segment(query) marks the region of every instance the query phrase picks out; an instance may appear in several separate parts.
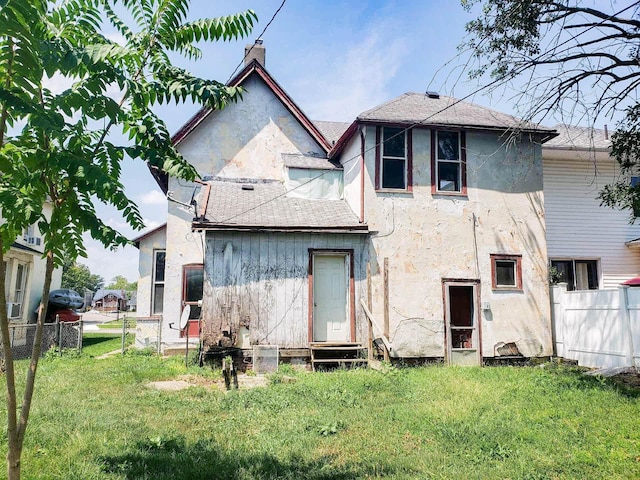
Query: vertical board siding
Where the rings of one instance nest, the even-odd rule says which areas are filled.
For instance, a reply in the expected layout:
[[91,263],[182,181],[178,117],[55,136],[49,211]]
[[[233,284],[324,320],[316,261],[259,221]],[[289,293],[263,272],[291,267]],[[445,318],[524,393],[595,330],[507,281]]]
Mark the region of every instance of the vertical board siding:
[[597,196],[603,186],[617,179],[618,175],[614,160],[600,161],[596,165],[590,160],[563,159],[563,160],[544,158],[544,191],[547,246],[549,258],[569,258],[600,259],[601,288],[615,287],[621,282],[640,274],[640,250],[627,247],[624,242],[640,237],[640,224],[630,224],[629,212],[617,210],[601,206]]
[[304,348],[308,346],[308,312],[309,307],[308,288],[309,249],[353,249],[356,296],[355,306],[357,339],[362,340],[366,331],[361,321],[363,317],[357,300],[366,293],[361,288],[365,285],[366,239],[365,235],[249,233],[208,232],[206,239],[205,283],[203,303],[203,338],[207,346],[215,346],[220,339],[220,329],[237,332],[240,325],[248,325],[251,344],[276,344],[283,348]]

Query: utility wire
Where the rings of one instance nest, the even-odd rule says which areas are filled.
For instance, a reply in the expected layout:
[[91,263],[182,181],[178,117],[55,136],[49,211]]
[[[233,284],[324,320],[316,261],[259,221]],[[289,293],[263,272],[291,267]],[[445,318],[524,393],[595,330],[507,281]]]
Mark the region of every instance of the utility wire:
[[[271,18],[270,20],[257,38],[261,39],[269,27],[275,19],[284,6],[287,0],[283,0],[282,2]],[[247,51],[243,58],[236,67],[230,76],[226,83],[228,84],[234,76],[238,70],[244,63],[246,59],[253,49],[255,45],[255,42]]]
[[[408,131],[423,124],[432,118],[440,114],[475,95],[504,81],[505,79],[514,77],[524,72],[529,67],[521,67],[521,69],[508,72],[497,78],[491,82],[478,88],[461,98],[449,104],[419,121],[411,124],[394,135],[373,145],[362,152],[347,159],[342,163],[353,160],[387,142],[398,136],[403,135]],[[556,50],[609,20],[627,11],[637,4],[637,2],[626,7],[584,30],[572,36],[563,42],[533,58],[530,62],[535,62],[552,53],[557,53]],[[283,197],[289,193],[325,175],[332,170],[328,170],[291,189],[235,215],[226,219],[221,224],[257,209],[279,198]],[[271,23],[286,1],[284,0],[272,19],[267,26]],[[563,53],[568,50],[564,50],[559,53]]]

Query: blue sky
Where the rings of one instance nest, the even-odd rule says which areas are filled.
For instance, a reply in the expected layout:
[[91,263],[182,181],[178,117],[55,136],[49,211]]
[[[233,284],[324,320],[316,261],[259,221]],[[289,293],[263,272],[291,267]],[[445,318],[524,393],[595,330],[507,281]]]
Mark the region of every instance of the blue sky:
[[[457,47],[465,36],[464,25],[474,17],[462,8],[458,0],[334,1],[288,0],[263,37],[266,53],[266,68],[312,120],[351,121],[359,113],[408,91],[423,92],[429,89],[460,98],[474,91],[479,83],[468,81],[463,67],[466,58],[457,58]],[[176,58],[176,63],[203,77],[226,81],[243,57],[245,44],[252,43],[268,22],[282,0],[224,1],[213,2],[198,0],[191,3],[190,18],[215,17],[251,8],[258,13],[259,22],[251,36],[241,41],[203,45],[203,59],[191,63]],[[166,220],[166,201],[143,163],[129,162],[123,166],[123,179],[128,195],[138,204],[149,228],[153,228]],[[78,260],[107,281],[117,275],[123,275],[130,280],[137,280],[138,252],[133,246],[107,253],[103,247],[88,239],[88,258]],[[180,105],[157,109],[173,133],[197,111],[197,107]],[[491,97],[476,95],[468,100],[509,113],[517,114],[517,108],[508,92]],[[99,206],[99,211],[108,223],[132,237],[138,235],[128,229],[115,212]]]

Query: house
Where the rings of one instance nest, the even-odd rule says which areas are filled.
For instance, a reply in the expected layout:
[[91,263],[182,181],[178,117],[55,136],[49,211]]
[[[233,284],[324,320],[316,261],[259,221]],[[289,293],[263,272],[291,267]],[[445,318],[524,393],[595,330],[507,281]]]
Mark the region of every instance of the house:
[[620,175],[617,162],[609,155],[610,143],[605,130],[561,125],[556,125],[559,135],[545,144],[543,151],[545,213],[548,253],[550,264],[556,271],[560,281],[565,281],[569,290],[580,290],[614,288],[623,282],[640,274],[640,223],[630,223],[629,212],[602,206],[597,194],[605,185],[618,180]]
[[122,290],[100,289],[95,292],[93,299],[92,307],[97,310],[105,312],[114,311],[127,311],[127,298],[126,293]]
[[[31,323],[35,322],[44,284],[46,262],[43,256],[43,243],[38,227],[34,224],[26,229],[16,240],[4,255],[5,279],[5,287],[7,302],[7,313],[10,323]],[[58,268],[53,271],[51,283],[51,290],[59,289],[61,284],[62,269]],[[45,211],[51,206],[45,206]]]
[[394,358],[446,358],[450,363],[480,364],[483,358],[511,355],[535,356],[552,354],[542,184],[541,144],[556,134],[553,130],[522,123],[511,116],[437,94],[407,94],[360,114],[353,123],[311,122],[264,67],[264,46],[255,44],[242,71],[229,83],[246,89],[243,100],[220,111],[201,109],[173,138],[178,149],[198,170],[202,181],[191,184],[151,171],[169,200],[167,224],[135,239],[140,251],[139,316],[162,316],[162,340],[164,348],[199,334],[206,349],[249,348],[253,345],[274,345],[304,357],[313,343],[366,342],[370,319],[361,300],[366,298],[375,323],[384,325]]

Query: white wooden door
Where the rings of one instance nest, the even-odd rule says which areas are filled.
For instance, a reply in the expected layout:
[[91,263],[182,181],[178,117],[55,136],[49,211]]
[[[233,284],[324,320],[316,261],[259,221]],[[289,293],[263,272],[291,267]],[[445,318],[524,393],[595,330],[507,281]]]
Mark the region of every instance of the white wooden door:
[[348,292],[347,255],[329,255],[313,255],[313,341],[340,342],[350,341],[350,331],[347,312],[348,308]]

